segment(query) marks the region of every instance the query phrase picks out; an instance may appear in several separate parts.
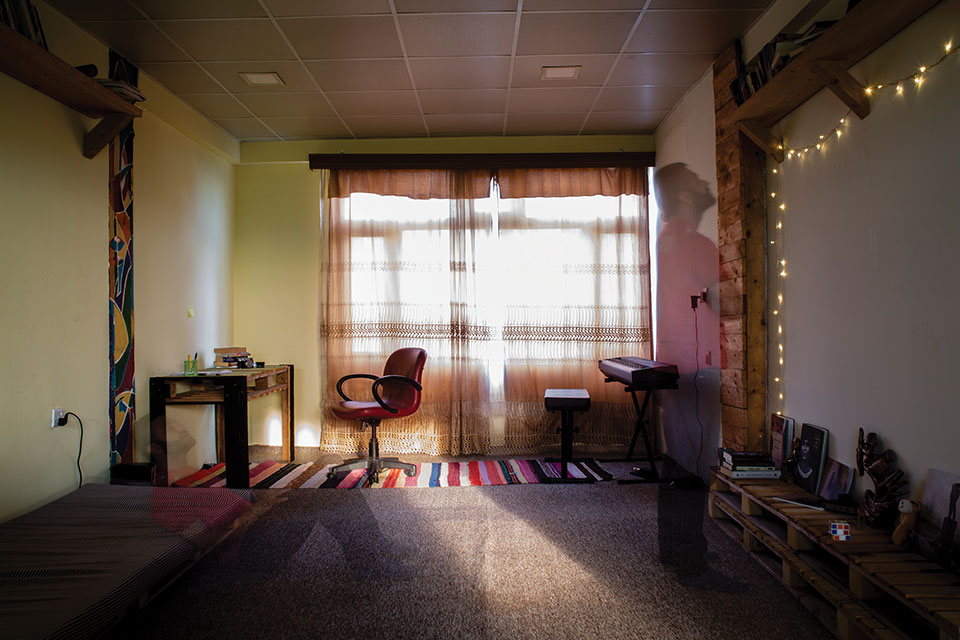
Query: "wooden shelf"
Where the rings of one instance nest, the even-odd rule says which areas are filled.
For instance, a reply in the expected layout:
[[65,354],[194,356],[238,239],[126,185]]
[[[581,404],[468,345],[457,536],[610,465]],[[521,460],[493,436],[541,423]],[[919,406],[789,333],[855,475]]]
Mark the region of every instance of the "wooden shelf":
[[[891,542],[889,533],[857,524],[855,516],[817,511],[772,500],[775,496],[790,498],[813,497],[800,489],[778,480],[734,480],[714,473],[708,504],[710,516],[736,525],[722,528],[756,557],[761,546],[780,559],[782,581],[804,604],[808,604],[806,596],[815,592],[819,606],[826,604],[835,611],[835,625],[829,625],[838,637],[955,639],[960,637],[960,577]],[[831,519],[851,522],[853,538],[850,542],[834,542],[827,531]]]
[[84,115],[93,118],[104,118],[101,122],[84,137],[84,155],[93,158],[133,117],[139,117],[143,114],[138,107],[109,90],[6,25],[0,24],[0,70]]
[[765,135],[762,130],[775,124],[823,88],[830,88],[862,118],[870,111],[861,86],[846,73],[847,69],[866,56],[940,1],[938,0],[863,0],[782,69],[731,114],[730,121],[738,124],[743,131],[768,152],[776,154],[776,142],[771,135]]

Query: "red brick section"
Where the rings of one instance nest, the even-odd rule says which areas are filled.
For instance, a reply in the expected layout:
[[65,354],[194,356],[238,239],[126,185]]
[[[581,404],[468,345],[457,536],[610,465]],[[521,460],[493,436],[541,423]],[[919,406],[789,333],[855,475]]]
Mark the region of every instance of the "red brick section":
[[736,108],[729,85],[736,76],[740,58],[739,45],[734,43],[714,62],[714,86],[716,121],[716,147],[718,190],[718,231],[720,263],[719,301],[721,345],[721,400],[722,446],[742,450],[765,450],[766,396],[766,307],[764,179],[765,154],[739,131],[731,117]]

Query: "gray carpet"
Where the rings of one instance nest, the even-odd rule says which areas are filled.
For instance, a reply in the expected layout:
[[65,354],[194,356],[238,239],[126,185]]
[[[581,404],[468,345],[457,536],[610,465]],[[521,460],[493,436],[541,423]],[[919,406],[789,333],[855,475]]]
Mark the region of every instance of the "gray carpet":
[[233,535],[142,610],[115,630],[114,637],[183,640],[198,638],[475,638],[814,639],[833,637],[795,599],[704,514],[706,491],[651,485],[620,486],[612,482],[594,485],[534,485],[387,490],[299,490],[261,492],[252,517]]

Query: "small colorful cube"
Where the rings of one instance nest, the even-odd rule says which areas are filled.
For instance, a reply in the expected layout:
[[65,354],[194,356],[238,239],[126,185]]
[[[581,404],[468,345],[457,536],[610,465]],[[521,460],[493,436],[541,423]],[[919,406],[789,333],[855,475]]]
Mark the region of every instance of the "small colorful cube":
[[846,521],[831,521],[830,526],[830,530],[833,540],[838,541],[848,541],[851,539],[850,526]]

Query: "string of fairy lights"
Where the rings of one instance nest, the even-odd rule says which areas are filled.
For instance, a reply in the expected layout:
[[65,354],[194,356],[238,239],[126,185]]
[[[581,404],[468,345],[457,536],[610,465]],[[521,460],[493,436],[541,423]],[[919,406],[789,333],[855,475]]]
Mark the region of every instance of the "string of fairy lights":
[[[770,367],[775,397],[778,402],[776,413],[782,415],[784,404],[784,374],[785,370],[784,351],[785,324],[784,319],[784,296],[786,288],[787,268],[786,246],[783,240],[787,204],[780,190],[780,176],[783,163],[822,152],[833,138],[841,139],[845,129],[850,124],[852,109],[844,114],[832,128],[819,134],[816,140],[803,146],[777,146],[784,151],[784,160],[772,169],[767,184],[771,201],[775,206],[775,221],[773,230],[768,233],[770,252],[775,259],[769,263],[776,269],[776,299],[771,311],[770,326],[776,337],[775,367]],[[933,63],[919,67],[915,72],[895,80],[867,86],[863,89],[868,97],[872,98],[883,92],[893,91],[898,96],[903,96],[907,86],[917,90],[923,85],[926,74],[960,50],[952,41],[944,44],[944,53]]]

